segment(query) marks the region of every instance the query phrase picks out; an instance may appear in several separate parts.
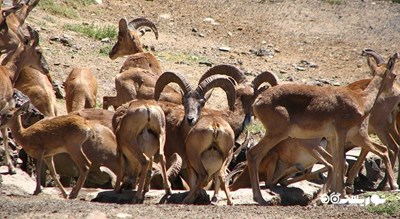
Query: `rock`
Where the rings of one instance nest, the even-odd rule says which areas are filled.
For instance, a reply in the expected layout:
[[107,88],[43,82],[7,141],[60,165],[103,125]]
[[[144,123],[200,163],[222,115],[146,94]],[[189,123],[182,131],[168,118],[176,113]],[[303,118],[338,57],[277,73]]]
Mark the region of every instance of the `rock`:
[[16,167],[16,174],[11,175],[5,173],[8,173],[8,167],[6,166],[1,166],[0,168],[0,172],[3,176],[3,180],[1,188],[1,194],[4,195],[13,195],[29,197],[32,194],[36,187],[36,181],[32,178],[26,173],[20,169]]
[[171,19],[172,15],[171,17],[171,14],[169,14],[163,13],[165,14],[160,14],[159,17],[161,19],[167,20]]
[[218,48],[220,51],[227,52],[228,52],[232,49],[229,47],[220,47]]
[[199,64],[201,65],[205,65],[209,67],[210,67],[214,64],[213,63],[206,61],[200,61]]
[[94,0],[94,3],[97,4],[102,4],[103,3],[102,0]]
[[307,70],[303,67],[298,66],[297,65],[296,70],[300,71],[304,71]]
[[111,41],[110,38],[106,37],[108,38],[105,38],[101,39],[101,42],[105,43],[109,43]]
[[274,55],[274,51],[269,50],[264,48],[261,48],[255,52],[255,55],[260,56],[264,56],[273,57]]
[[219,23],[215,22],[215,20],[211,18],[207,17],[209,18],[206,18],[202,21],[209,23],[213,25],[219,25]]

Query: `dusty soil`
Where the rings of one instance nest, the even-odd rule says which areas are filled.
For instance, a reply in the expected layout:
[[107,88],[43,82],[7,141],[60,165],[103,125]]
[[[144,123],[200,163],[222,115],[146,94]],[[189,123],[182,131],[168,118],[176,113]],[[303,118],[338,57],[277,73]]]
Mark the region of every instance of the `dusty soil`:
[[[283,80],[324,85],[345,85],[356,80],[370,77],[365,58],[360,55],[363,48],[373,48],[386,58],[400,49],[399,37],[400,25],[400,5],[386,1],[357,0],[351,1],[343,0],[341,4],[333,4],[320,0],[307,1],[289,0],[264,1],[258,0],[206,0],[144,1],[113,0],[76,9],[79,13],[78,17],[70,19],[50,14],[39,7],[33,10],[26,22],[40,31],[41,43],[54,78],[61,83],[73,67],[84,66],[92,68],[100,84],[98,96],[99,106],[104,95],[111,95],[115,93],[113,78],[118,72],[124,58],[113,61],[99,52],[101,48],[109,46],[114,42],[101,42],[64,29],[64,24],[74,24],[117,25],[120,18],[130,19],[139,16],[144,16],[154,21],[161,35],[157,41],[149,31],[142,39],[143,44],[154,48],[154,52],[161,62],[163,70],[183,72],[193,84],[209,68],[209,64],[232,64],[241,68],[250,80],[262,70],[269,70],[275,73]],[[380,216],[369,213],[362,207],[322,206],[259,207],[254,205],[213,206],[157,205],[153,204],[135,205],[102,204],[79,200],[65,200],[50,198],[46,195],[32,196],[6,196],[2,192],[0,200],[0,218],[37,218],[41,217],[52,218],[150,217],[229,218],[237,217],[246,218],[309,218],[343,217],[348,218],[375,218]],[[211,107],[226,107],[222,97],[217,95],[207,104]],[[67,37],[71,46],[50,40],[55,37]],[[65,104],[63,100],[59,100],[58,112],[65,113]],[[220,47],[228,47],[230,51],[221,51]],[[212,18],[215,22],[211,22],[205,18]]]

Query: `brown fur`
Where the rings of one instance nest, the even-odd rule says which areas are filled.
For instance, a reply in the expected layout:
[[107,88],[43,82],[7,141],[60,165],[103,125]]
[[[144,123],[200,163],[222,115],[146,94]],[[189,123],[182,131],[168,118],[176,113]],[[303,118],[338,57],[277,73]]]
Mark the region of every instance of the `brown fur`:
[[[4,108],[8,107],[12,98],[13,92],[13,88],[9,77],[9,73],[8,69],[0,65],[0,111],[1,113],[3,109],[1,107],[5,107]],[[11,160],[10,155],[8,141],[8,135],[7,126],[0,124],[0,128],[3,139],[3,143],[5,152],[6,160],[6,165],[7,163],[9,173],[16,173],[15,168]]]
[[[138,188],[134,198],[134,203],[142,203],[145,193],[149,190],[150,178],[147,176],[152,167],[153,157],[156,156],[160,158],[162,168],[164,183],[164,188],[167,195],[171,194],[170,184],[166,175],[166,169],[164,153],[165,137],[166,131],[165,116],[162,110],[154,100],[134,100],[118,108],[113,118],[113,125],[117,140],[118,145],[117,152],[117,162],[119,166],[115,188],[116,193],[121,191],[121,183],[124,173],[126,161],[132,171],[134,180],[139,177]],[[136,185],[136,182],[132,184]]]
[[[29,102],[17,109],[10,109],[6,116],[1,116],[1,124],[5,124],[9,126],[16,142],[23,147],[27,154],[37,160],[36,169],[41,170],[42,163],[43,159],[50,171],[52,177],[61,190],[63,197],[72,199],[77,197],[78,193],[84,182],[89,171],[91,163],[82,150],[82,145],[89,139],[94,137],[94,133],[86,120],[81,117],[74,115],[66,115],[42,120],[38,122],[26,129],[22,127],[20,115],[23,111],[27,110]],[[53,155],[66,152],[72,157],[80,172],[78,180],[75,186],[68,197],[64,188],[56,176],[53,160]],[[41,174],[37,172],[36,180],[37,184],[34,194],[42,192],[40,186]]]
[[[115,109],[124,103],[136,99],[153,99],[154,93],[154,86],[159,76],[162,72],[160,64],[154,55],[143,50],[142,45],[136,32],[136,30],[132,30],[128,28],[128,24],[125,19],[121,19],[119,23],[119,33],[118,40],[109,54],[110,59],[115,59],[122,56],[129,55],[120,70],[120,73],[115,78],[116,96],[103,96],[103,109],[108,109],[111,105]],[[162,96],[160,100],[164,100],[180,104],[182,99],[181,94],[176,91],[173,88],[169,87],[165,91],[169,93]]]
[[90,68],[74,68],[70,73],[64,83],[65,94],[66,106],[68,113],[74,111],[80,110],[86,108],[96,108],[97,85],[98,87],[97,81],[92,72]]
[[[345,138],[346,134],[358,145],[379,155],[383,158],[388,170],[392,187],[397,189],[397,185],[394,181],[391,165],[388,159],[386,151],[373,145],[367,137],[365,120],[369,114],[375,101],[376,96],[382,91],[382,87],[389,88],[391,80],[393,83],[394,75],[392,71],[385,71],[384,73],[380,72],[378,77],[376,75],[364,92],[355,92],[346,88],[341,87],[337,88],[326,88],[304,85],[290,84],[286,84],[273,87],[260,94],[253,105],[253,111],[255,115],[263,124],[266,128],[273,127],[263,139],[248,152],[248,162],[253,191],[254,199],[261,204],[266,204],[261,195],[258,183],[258,166],[264,156],[279,142],[288,137],[305,138],[324,137],[328,137],[332,143],[333,167],[333,176],[335,180],[332,185],[333,191],[343,193],[343,177],[344,163],[343,159]],[[315,115],[318,115],[317,119],[315,119]]]
[[188,162],[190,192],[186,197],[183,202],[191,205],[195,200],[201,188],[205,186],[213,179],[214,181],[214,194],[212,201],[216,202],[219,190],[221,185],[225,192],[227,197],[227,205],[233,205],[232,201],[225,177],[225,172],[229,161],[233,151],[234,139],[234,132],[228,123],[220,117],[216,116],[202,116],[199,120],[193,127],[187,135],[185,143]]

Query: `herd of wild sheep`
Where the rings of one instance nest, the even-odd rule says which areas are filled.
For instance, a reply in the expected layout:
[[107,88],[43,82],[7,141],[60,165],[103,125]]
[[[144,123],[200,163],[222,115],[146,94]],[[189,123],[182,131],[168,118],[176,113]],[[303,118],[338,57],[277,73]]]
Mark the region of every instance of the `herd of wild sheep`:
[[[297,181],[319,177],[321,172],[328,172],[322,192],[336,192],[344,195],[352,192],[355,178],[368,152],[378,155],[386,167],[386,176],[382,184],[382,189],[399,189],[393,170],[399,151],[400,136],[397,127],[400,87],[396,79],[395,65],[400,53],[396,53],[387,60],[370,48],[362,51],[371,70],[372,78],[357,81],[347,86],[335,87],[324,87],[279,81],[273,73],[266,71],[259,74],[251,81],[235,66],[222,64],[212,67],[201,76],[197,85],[190,84],[184,76],[175,72],[163,72],[159,62],[153,54],[144,50],[139,39],[145,32],[140,29],[149,27],[158,39],[158,31],[154,23],[145,18],[137,18],[130,21],[123,18],[119,21],[118,40],[109,54],[110,59],[128,56],[115,79],[116,96],[103,96],[103,109],[96,108],[97,82],[89,68],[77,67],[71,71],[64,84],[67,115],[56,115],[56,90],[40,47],[38,32],[23,23],[29,13],[37,4],[39,0],[30,0],[6,8],[1,7],[0,28],[0,48],[2,56],[0,71],[0,126],[10,175],[16,172],[10,156],[7,133],[10,129],[14,141],[31,157],[35,159],[36,177],[36,188],[33,194],[39,194],[46,180],[44,167],[48,169],[55,184],[59,187],[64,198],[76,198],[82,186],[112,188],[119,194],[124,188],[137,190],[132,203],[142,203],[148,190],[164,188],[167,196],[172,194],[172,189],[185,189],[190,190],[182,203],[193,204],[202,193],[203,188],[214,187],[212,202],[217,202],[220,188],[225,192],[228,205],[233,204],[229,191],[247,187],[252,187],[253,199],[261,205],[266,204],[260,190],[260,181],[264,181],[267,187],[279,184],[284,186]],[[250,147],[236,144],[239,135],[244,134],[247,126],[252,120],[252,116],[261,122],[267,131],[258,143]],[[210,109],[204,106],[215,88],[221,88],[226,94],[229,110]],[[356,163],[346,173],[345,152],[356,146],[362,147],[361,153]],[[326,166],[317,172],[308,171],[318,162]],[[383,145],[371,141],[369,133],[376,133]],[[71,179],[76,180],[71,191],[68,195],[63,186],[71,186]],[[242,160],[238,159],[239,153],[246,153]],[[169,84],[179,84],[179,89]]]

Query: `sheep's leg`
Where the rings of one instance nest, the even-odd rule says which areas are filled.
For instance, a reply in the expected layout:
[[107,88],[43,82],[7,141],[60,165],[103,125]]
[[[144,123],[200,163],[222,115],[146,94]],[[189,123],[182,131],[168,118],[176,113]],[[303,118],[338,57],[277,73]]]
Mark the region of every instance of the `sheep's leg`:
[[[396,160],[399,148],[399,146],[394,140],[390,133],[390,127],[388,127],[389,131],[383,130],[378,130],[376,134],[377,134],[382,143],[382,144],[387,146],[390,162],[392,166],[393,167],[394,167]],[[384,188],[390,188],[387,175],[385,173],[385,176],[380,185],[379,186],[379,187]]]
[[300,165],[294,165],[285,170],[281,175],[274,179],[274,180],[271,185],[266,185],[268,186],[275,185],[279,183],[281,181],[288,178],[289,177],[300,171],[303,171],[304,169],[305,168]]
[[211,200],[211,201],[213,204],[217,204],[218,200],[218,196],[221,185],[221,181],[218,175],[218,173],[216,173],[216,175],[215,173],[213,177],[214,183],[214,194]]
[[8,170],[10,174],[16,174],[16,171],[11,159],[9,149],[10,151],[9,145],[7,132],[7,128],[2,128],[1,131],[3,138],[3,143],[5,151],[6,161],[8,168]]
[[152,162],[150,162],[150,159],[144,154],[140,152],[139,151],[139,147],[135,145],[137,145],[137,143],[133,143],[134,146],[128,148],[130,152],[131,153],[132,153],[139,162],[141,166],[140,175],[138,186],[133,202],[136,203],[140,203],[142,202],[144,198],[143,195],[143,191],[144,189],[146,176]]
[[166,160],[164,154],[158,154],[160,162],[160,163],[162,170],[163,184],[165,191],[166,195],[171,195],[172,193],[171,186],[167,175],[166,164]]
[[230,159],[226,159],[218,175],[219,180],[221,183],[222,189],[224,190],[227,200],[227,205],[231,205],[233,204],[232,199],[230,193],[229,186],[227,185],[228,183],[226,179],[226,171],[227,167],[229,164],[231,160]]
[[122,152],[118,151],[117,152],[117,163],[118,169],[116,181],[114,187],[114,192],[119,193],[123,192],[122,191],[122,186],[121,184],[123,179],[125,167],[125,161]]
[[354,180],[356,177],[368,153],[368,151],[364,149],[362,149],[356,161],[353,165],[351,169],[349,170],[348,175],[346,181],[346,187],[347,193],[351,194],[352,193],[354,192]]
[[302,175],[288,180],[285,182],[285,186],[293,183],[305,180],[318,179],[321,173],[325,172],[329,169],[326,167],[324,167],[314,172],[310,172],[312,173]]
[[41,177],[42,165],[44,153],[44,151],[43,151],[41,152],[40,152],[38,157],[36,159],[36,187],[34,192],[33,195],[38,195],[41,191]]
[[68,152],[75,163],[78,167],[79,169],[79,176],[76,184],[73,188],[69,196],[69,199],[73,199],[76,198],[88,174],[91,163],[83,152],[82,149],[81,145],[78,146],[70,147]]
[[383,161],[386,167],[386,172],[388,176],[390,185],[392,190],[394,190],[398,189],[398,186],[395,180],[392,166],[390,162],[390,161],[386,147],[376,144],[370,141],[368,135],[363,135],[359,134],[352,138],[352,142],[357,145],[361,146],[362,148],[375,154],[379,156]]
[[256,145],[249,149],[247,153],[248,166],[253,195],[253,199],[261,205],[266,205],[267,203],[262,196],[260,187],[259,182],[259,166],[261,161],[266,154],[281,141],[289,136],[283,132],[278,133],[269,133],[260,140]]
[[141,169],[139,181],[138,186],[136,193],[134,197],[133,203],[142,203],[144,199],[144,195],[143,193],[145,185],[145,181],[147,176],[146,176],[149,168],[150,168],[151,163],[152,162],[148,161],[145,163],[141,163]]
[[154,160],[152,156],[150,159],[149,168],[147,170],[146,175],[144,188],[143,193],[143,197],[150,189],[150,184],[152,172],[153,164],[153,160]]
[[[263,165],[261,166],[265,167],[266,166],[266,175],[265,184],[267,187],[270,186],[274,185],[272,182],[274,178],[275,173],[277,166],[279,158],[279,154],[278,153],[274,151],[270,151],[262,160],[260,165],[263,164]],[[265,162],[266,164],[265,166],[264,164]]]
[[333,179],[332,184],[332,192],[336,192],[341,194],[342,196],[345,194],[344,179],[344,175],[345,155],[344,148],[346,141],[346,131],[340,130],[336,130],[336,132],[334,136],[329,139],[329,143],[331,146],[332,157],[333,163],[332,161],[333,166],[332,175]]
[[53,158],[53,156],[49,156],[51,157],[45,157],[44,160],[50,172],[51,176],[61,191],[62,194],[64,198],[66,198],[68,197],[67,193],[65,189],[61,183],[58,178],[58,176],[55,169]]
[[233,205],[232,197],[231,197],[230,193],[229,186],[228,186],[226,181],[223,181],[227,178],[223,175],[221,175],[219,176],[221,183],[222,189],[223,189],[227,198],[227,205]]
[[198,192],[203,184],[204,184],[204,178],[206,178],[206,175],[200,175],[197,173],[196,172],[191,165],[192,164],[188,164],[188,168],[190,172],[191,170],[190,177],[190,183],[191,185],[194,181],[195,182],[194,187],[192,184],[191,186],[189,194],[187,195],[183,201],[183,204],[193,204],[195,201],[197,197]]

